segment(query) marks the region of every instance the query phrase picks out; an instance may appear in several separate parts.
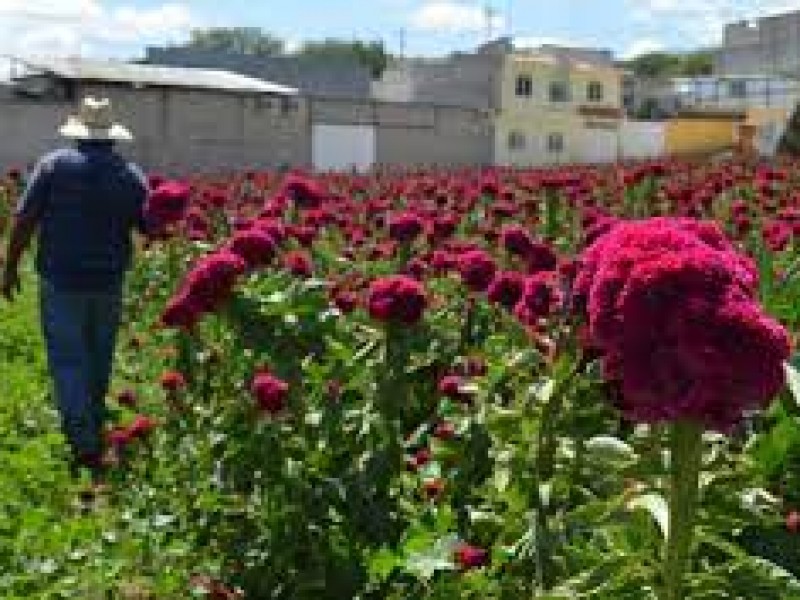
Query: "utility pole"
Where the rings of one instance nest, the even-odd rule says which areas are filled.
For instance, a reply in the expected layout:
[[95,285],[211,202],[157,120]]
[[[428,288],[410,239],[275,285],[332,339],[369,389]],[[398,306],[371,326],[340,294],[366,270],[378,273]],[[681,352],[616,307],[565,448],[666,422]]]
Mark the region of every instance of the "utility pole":
[[489,3],[486,4],[485,11],[486,23],[487,41],[492,41],[494,34],[494,22],[497,15],[497,12],[493,6]]
[[406,39],[407,33],[405,28],[401,28],[398,32],[400,52],[400,58],[404,60],[406,53]]

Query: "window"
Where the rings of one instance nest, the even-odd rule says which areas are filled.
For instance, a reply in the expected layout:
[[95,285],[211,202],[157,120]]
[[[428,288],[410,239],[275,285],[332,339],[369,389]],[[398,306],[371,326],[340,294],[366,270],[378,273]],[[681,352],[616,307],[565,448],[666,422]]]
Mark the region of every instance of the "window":
[[747,80],[734,80],[729,82],[729,94],[731,98],[739,98],[739,99],[747,97]]
[[563,152],[564,148],[564,137],[562,133],[550,133],[547,138],[547,151],[550,153],[559,153]]
[[527,75],[521,75],[517,77],[516,84],[516,97],[532,97],[532,87],[533,85],[531,76]]
[[516,150],[514,151],[524,150],[526,146],[526,138],[524,133],[517,131],[513,131],[509,133],[508,140],[508,146],[509,150]]
[[604,93],[603,84],[597,81],[593,81],[588,84],[587,93],[587,100],[591,102],[599,102],[603,100]]
[[551,82],[549,90],[549,96],[550,102],[569,102],[571,96],[569,84],[566,82]]

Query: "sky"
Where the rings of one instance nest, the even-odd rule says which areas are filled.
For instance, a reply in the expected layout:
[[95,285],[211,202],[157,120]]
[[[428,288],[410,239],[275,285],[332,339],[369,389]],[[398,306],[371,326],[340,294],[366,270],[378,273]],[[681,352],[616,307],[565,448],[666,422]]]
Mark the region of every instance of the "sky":
[[[382,40],[392,52],[416,56],[431,56],[474,47],[492,35],[511,34],[522,46],[535,46],[547,42],[612,49],[622,59],[650,50],[683,50],[712,45],[720,41],[724,23],[800,9],[800,0],[488,0],[295,0],[0,0],[0,55],[79,55],[100,58],[135,58],[143,55],[145,46],[182,42],[193,28],[220,26],[257,26],[286,39],[291,48],[306,40],[328,37]],[[487,4],[493,9],[489,18]]]

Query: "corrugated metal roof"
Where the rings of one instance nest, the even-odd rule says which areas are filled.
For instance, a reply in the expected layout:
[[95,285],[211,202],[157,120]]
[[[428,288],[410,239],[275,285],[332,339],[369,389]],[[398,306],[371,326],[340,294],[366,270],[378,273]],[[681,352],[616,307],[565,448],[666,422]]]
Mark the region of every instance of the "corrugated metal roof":
[[144,65],[121,62],[90,60],[73,58],[51,59],[21,60],[29,68],[69,80],[117,83],[128,83],[134,86],[177,87],[209,89],[239,93],[257,93],[281,95],[297,95],[298,89],[253,78],[222,70]]

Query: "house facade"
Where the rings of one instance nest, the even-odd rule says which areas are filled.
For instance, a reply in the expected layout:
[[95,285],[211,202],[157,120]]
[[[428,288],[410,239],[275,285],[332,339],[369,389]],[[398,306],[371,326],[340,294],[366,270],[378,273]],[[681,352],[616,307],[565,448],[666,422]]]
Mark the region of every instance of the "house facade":
[[623,118],[622,99],[622,72],[609,61],[592,62],[571,56],[539,50],[529,51],[516,51],[505,56],[500,83],[500,100],[495,119],[495,163],[509,166],[531,166],[576,163],[610,162],[619,158],[620,130]]

